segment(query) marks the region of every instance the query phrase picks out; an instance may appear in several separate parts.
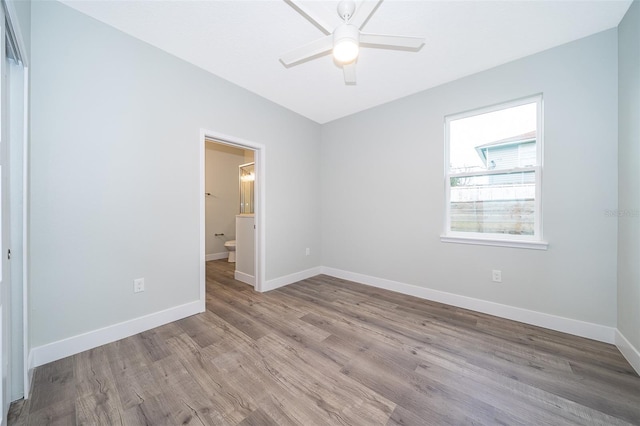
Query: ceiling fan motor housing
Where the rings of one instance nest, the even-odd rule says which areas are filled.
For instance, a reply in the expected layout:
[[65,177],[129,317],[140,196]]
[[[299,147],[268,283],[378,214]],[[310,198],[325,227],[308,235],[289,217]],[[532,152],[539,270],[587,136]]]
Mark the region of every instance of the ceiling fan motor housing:
[[335,28],[333,35],[334,44],[344,39],[350,39],[359,44],[359,37],[360,33],[358,28],[354,25],[350,24],[342,24]]

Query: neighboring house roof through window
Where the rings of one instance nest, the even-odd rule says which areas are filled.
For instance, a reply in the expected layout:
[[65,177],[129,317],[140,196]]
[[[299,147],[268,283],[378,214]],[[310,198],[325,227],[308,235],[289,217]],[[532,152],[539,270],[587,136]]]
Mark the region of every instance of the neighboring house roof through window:
[[476,151],[487,168],[491,169],[495,168],[495,163],[491,164],[491,162],[487,163],[488,157],[488,152],[493,149],[515,145],[515,146],[531,142],[535,142],[536,138],[536,130],[530,132],[483,144],[475,147]]

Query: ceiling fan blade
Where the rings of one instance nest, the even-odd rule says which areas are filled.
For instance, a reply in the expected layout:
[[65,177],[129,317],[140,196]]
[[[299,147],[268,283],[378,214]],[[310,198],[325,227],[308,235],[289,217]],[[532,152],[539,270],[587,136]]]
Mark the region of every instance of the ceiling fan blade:
[[371,16],[382,2],[382,0],[363,0],[357,3],[355,14],[349,22],[354,25],[360,29],[366,24]]
[[305,45],[288,52],[281,56],[280,61],[286,66],[290,66],[330,51],[333,47],[333,35],[328,35]]
[[315,7],[308,3],[304,4],[296,0],[284,0],[287,3],[323,32],[328,35],[332,33],[335,26],[332,22],[333,21],[332,16],[329,16],[327,12],[320,7]]
[[355,85],[356,83],[355,61],[351,63],[343,65],[343,68],[345,84],[351,85]]
[[360,33],[360,44],[377,45],[392,48],[405,48],[418,50],[423,45],[425,41],[424,37],[401,36],[374,34]]

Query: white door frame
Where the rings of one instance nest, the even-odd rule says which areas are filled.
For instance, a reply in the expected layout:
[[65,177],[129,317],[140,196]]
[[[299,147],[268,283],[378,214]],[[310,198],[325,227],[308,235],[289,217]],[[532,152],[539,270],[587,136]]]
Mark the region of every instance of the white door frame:
[[[22,292],[22,306],[11,306],[12,309],[21,311],[22,324],[11,324],[12,333],[22,335],[22,348],[11,348],[14,356],[21,351],[23,372],[11,370],[14,381],[18,374],[22,374],[21,381],[23,390],[22,394],[26,400],[29,396],[33,368],[30,356],[29,331],[29,308],[28,279],[29,261],[28,252],[29,230],[28,224],[29,212],[29,122],[29,60],[18,15],[13,2],[2,0],[2,5],[5,12],[5,17],[11,30],[22,70],[23,96],[22,111],[11,111],[11,114],[22,114],[22,124],[21,135],[22,141],[11,141],[12,146],[22,146],[22,175],[21,194],[16,193],[13,195],[22,197],[22,230],[13,229],[13,232],[22,232],[22,253],[14,253],[22,258],[22,271],[16,273],[23,275],[20,284]],[[13,393],[12,398],[19,396]],[[18,86],[10,89],[17,90]],[[12,120],[8,125],[16,122]],[[12,222],[11,227],[15,226]]]
[[266,147],[262,144],[209,130],[201,129],[199,143],[199,183],[200,217],[199,221],[200,243],[200,294],[201,310],[206,311],[206,280],[205,225],[205,141],[220,143],[242,149],[254,150],[255,172],[255,224],[256,228],[255,251],[255,284],[254,289],[259,292],[263,292],[265,276],[265,237],[266,233],[265,218],[265,165]]
[[0,170],[1,225],[0,260],[1,265],[0,284],[0,362],[1,380],[0,399],[2,416],[0,420],[0,424],[5,424],[11,400],[9,396],[11,389],[11,334],[12,330],[11,315],[11,281],[10,262],[7,255],[11,243],[10,198],[10,168],[9,115],[8,110],[9,102],[8,89],[9,89],[7,68],[9,59],[6,58],[5,39],[7,32],[4,8],[0,12],[0,71],[1,82],[0,87],[1,104],[0,109],[1,122],[0,127]]
[[26,287],[27,271],[28,236],[27,231],[28,215],[28,194],[26,186],[28,179],[28,146],[24,136],[26,131],[25,126],[26,119],[25,102],[27,93],[25,89],[28,76],[25,68],[20,64],[13,61],[8,61],[7,68],[9,104],[8,116],[10,155],[10,171],[9,188],[10,194],[11,264],[11,354],[11,377],[12,387],[9,394],[12,401],[28,395],[29,382],[27,362],[28,348],[28,327],[25,313],[28,313],[28,303]]

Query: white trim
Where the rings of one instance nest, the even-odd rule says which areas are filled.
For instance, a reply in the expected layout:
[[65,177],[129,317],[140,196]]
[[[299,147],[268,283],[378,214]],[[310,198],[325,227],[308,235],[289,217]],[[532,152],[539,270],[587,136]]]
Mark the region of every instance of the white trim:
[[441,236],[440,238],[441,242],[448,243],[456,243],[477,245],[494,246],[500,247],[519,248],[542,250],[547,250],[548,246],[548,242],[542,241],[512,240],[504,239],[491,239],[475,238],[464,236]]
[[322,267],[322,273],[331,276],[375,287],[467,309],[525,323],[608,343],[614,343],[615,328],[573,319],[558,316],[497,303],[413,285],[327,267]]
[[265,245],[266,237],[266,149],[265,145],[209,130],[200,129],[199,151],[200,159],[199,163],[200,171],[199,179],[200,195],[200,221],[199,225],[200,235],[200,299],[204,308],[205,304],[206,274],[204,237],[205,233],[204,174],[204,147],[207,140],[254,151],[255,173],[256,177],[255,184],[255,224],[256,228],[255,261],[255,291],[262,291],[265,279],[266,263]]
[[30,357],[29,332],[29,271],[29,247],[30,183],[30,116],[30,106],[29,99],[30,88],[29,84],[30,74],[26,57],[23,62],[24,93],[23,146],[23,236],[22,255],[23,261],[22,265],[23,269],[22,292],[23,299],[22,303],[23,317],[23,366],[24,398],[28,399],[30,395],[31,385],[31,381],[33,376],[32,357]]
[[[516,248],[541,249],[545,250],[548,244],[542,240],[542,189],[544,128],[543,93],[533,95],[514,100],[449,115],[444,117],[444,180],[445,194],[444,225],[444,234],[440,241],[445,242],[502,246]],[[535,196],[534,229],[532,236],[513,236],[507,243],[495,234],[484,234],[477,232],[459,232],[451,231],[451,177],[478,176],[526,172],[535,171]],[[536,165],[532,167],[519,167],[502,170],[486,170],[470,172],[451,173],[450,168],[450,123],[453,121],[516,107],[536,103],[537,122],[536,127]],[[537,243],[538,247],[533,244],[520,244],[520,241],[531,241]],[[494,240],[498,243],[489,243],[489,240]]]
[[635,370],[640,376],[640,351],[632,345],[620,331],[616,329],[615,338],[615,344],[625,358]]
[[543,241],[543,198],[542,193],[544,170],[544,146],[545,142],[544,125],[544,97],[541,92],[537,105],[537,118],[536,139],[537,159],[536,182],[536,194],[535,194],[537,206],[535,213],[535,228],[534,235],[541,241]]
[[520,106],[540,101],[544,98],[542,93],[538,93],[533,95],[523,97],[509,101],[496,103],[491,105],[477,108],[473,108],[462,112],[446,115],[445,119],[452,121],[489,113]]
[[205,153],[206,135],[201,128],[199,142],[199,176],[198,188],[199,212],[199,285],[199,301],[202,310],[206,310],[206,260],[205,256],[206,252],[205,211],[206,213],[205,200]]
[[21,64],[11,60],[6,62],[7,70],[7,83],[9,102],[9,108],[7,115],[9,154],[9,159],[11,166],[9,172],[9,210],[10,222],[9,231],[11,240],[10,245],[13,254],[11,262],[10,299],[11,304],[9,325],[10,329],[10,366],[11,386],[7,391],[11,402],[24,396],[25,364],[26,360],[24,349],[25,336],[24,317],[24,291],[25,252],[25,231],[28,219],[25,213],[25,172],[24,168],[26,163],[23,131],[25,131],[26,112],[23,104],[25,100],[25,75],[24,68]]
[[450,173],[448,177],[467,177],[486,176],[501,175],[523,173],[538,172],[540,167],[534,166],[529,166],[527,167],[516,167],[509,169],[482,170],[471,172],[466,172]]
[[266,292],[272,290],[294,283],[322,274],[323,267],[315,267],[294,273],[267,281],[264,286],[262,291]]
[[236,270],[235,272],[234,270],[234,279],[250,285],[255,287],[256,280],[255,276],[240,272]]
[[112,325],[54,342],[33,348],[30,353],[29,358],[30,369],[109,343],[122,339],[165,324],[202,312],[200,301],[196,301],[178,306]]
[[26,389],[31,389],[34,372],[35,367],[34,360],[33,351],[29,351],[29,353],[26,358],[25,377],[26,375],[25,387],[25,391],[24,400],[29,399],[30,393]]
[[224,259],[227,259],[229,255],[229,254],[228,250],[227,252],[223,252],[217,253],[208,254],[205,256],[205,260],[208,261]]

